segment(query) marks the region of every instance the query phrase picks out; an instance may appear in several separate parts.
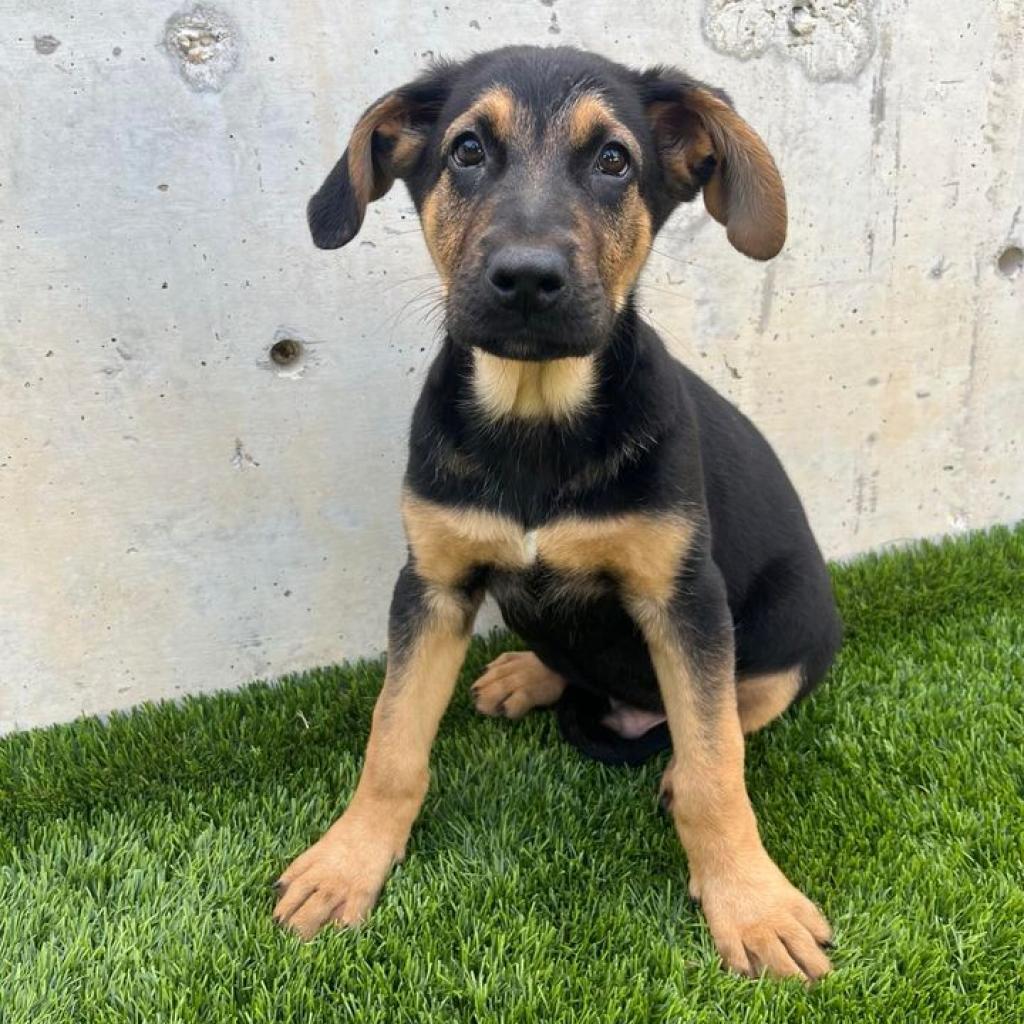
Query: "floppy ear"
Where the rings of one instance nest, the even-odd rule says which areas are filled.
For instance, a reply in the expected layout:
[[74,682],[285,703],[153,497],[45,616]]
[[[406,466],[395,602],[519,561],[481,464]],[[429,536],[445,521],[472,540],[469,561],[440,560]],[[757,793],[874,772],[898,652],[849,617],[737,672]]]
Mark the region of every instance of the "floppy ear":
[[737,114],[726,94],[680,74],[659,68],[641,75],[641,89],[669,187],[677,200],[689,201],[701,188],[708,213],[726,227],[728,240],[737,250],[754,259],[766,260],[775,256],[784,244],[787,228],[787,209],[784,185],[774,160],[758,134]]
[[430,131],[447,97],[451,65],[439,64],[416,80],[380,98],[364,112],[353,130],[345,151],[307,206],[307,219],[314,243],[318,248],[331,249],[343,246],[357,234],[363,221],[368,203],[385,196],[396,178],[406,178],[417,164]]

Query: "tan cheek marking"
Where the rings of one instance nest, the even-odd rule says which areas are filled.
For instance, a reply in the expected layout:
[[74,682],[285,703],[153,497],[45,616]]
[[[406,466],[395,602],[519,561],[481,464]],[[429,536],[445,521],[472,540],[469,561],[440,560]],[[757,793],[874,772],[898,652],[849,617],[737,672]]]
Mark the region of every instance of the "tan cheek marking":
[[569,573],[606,572],[618,578],[628,593],[637,599],[664,606],[673,594],[677,571],[693,538],[694,526],[688,519],[678,515],[664,516],[629,514],[606,520],[564,519],[543,528],[538,533],[538,556],[557,570]]
[[492,565],[509,569],[523,568],[531,563],[532,557],[525,533],[519,525],[502,516],[470,509],[456,509],[425,501],[407,493],[403,499],[402,512],[406,535],[421,577],[440,586],[455,587],[462,583],[475,566]]
[[737,697],[742,730],[745,735],[755,732],[779,716],[791,705],[799,690],[802,680],[802,669],[798,665],[792,669],[740,679],[737,684]]
[[624,204],[617,231],[609,240],[608,286],[616,311],[622,308],[648,256],[652,239],[650,215],[634,184]]
[[577,208],[574,212],[576,233],[582,240],[579,256],[582,268],[595,270],[615,310],[621,309],[632,289],[648,256],[653,238],[650,215],[637,187],[631,185],[619,211],[609,216],[593,216],[586,210]]
[[578,266],[588,277],[601,277],[600,257],[600,239],[592,219],[592,210],[578,204],[574,204],[571,208],[575,235],[579,241],[576,257]]
[[443,176],[425,199],[421,211],[421,223],[426,244],[443,283],[447,286],[457,263],[457,258],[466,229],[464,221],[465,203],[453,191],[447,177]]
[[593,356],[569,358],[538,363],[502,359],[478,349],[473,349],[474,371],[472,385],[477,403],[490,419],[496,420],[506,416],[564,419],[582,410],[591,399],[596,385],[596,372]]
[[574,210],[575,232],[580,241],[577,259],[581,270],[598,277],[615,311],[621,310],[647,259],[653,238],[650,215],[637,189],[633,185],[618,214],[605,217],[593,216],[587,211],[579,209]]

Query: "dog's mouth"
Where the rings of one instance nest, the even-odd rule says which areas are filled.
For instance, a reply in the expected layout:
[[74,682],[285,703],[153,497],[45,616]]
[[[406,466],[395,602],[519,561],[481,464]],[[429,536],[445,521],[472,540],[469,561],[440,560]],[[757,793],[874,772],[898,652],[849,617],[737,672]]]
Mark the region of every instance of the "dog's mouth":
[[484,330],[470,340],[469,344],[497,357],[514,360],[539,362],[588,355],[600,347],[581,334],[539,329],[529,326],[525,326],[518,330],[509,332],[490,331]]
[[448,332],[455,344],[477,348],[500,358],[523,361],[546,361],[590,355],[604,347],[610,335],[612,323],[612,311],[599,302],[580,302],[542,313],[527,313],[517,310],[492,309],[481,310],[472,303],[467,304],[450,299],[446,319]]

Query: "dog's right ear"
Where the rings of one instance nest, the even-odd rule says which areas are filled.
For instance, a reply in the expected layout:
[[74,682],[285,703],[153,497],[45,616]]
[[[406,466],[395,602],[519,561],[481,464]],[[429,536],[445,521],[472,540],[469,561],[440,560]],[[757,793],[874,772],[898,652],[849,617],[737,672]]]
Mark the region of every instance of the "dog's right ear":
[[348,243],[360,230],[368,203],[386,194],[396,179],[408,176],[418,162],[429,134],[447,98],[454,68],[448,64],[437,64],[414,81],[382,97],[365,111],[353,130],[345,152],[307,205],[307,219],[315,246],[324,249],[335,249]]

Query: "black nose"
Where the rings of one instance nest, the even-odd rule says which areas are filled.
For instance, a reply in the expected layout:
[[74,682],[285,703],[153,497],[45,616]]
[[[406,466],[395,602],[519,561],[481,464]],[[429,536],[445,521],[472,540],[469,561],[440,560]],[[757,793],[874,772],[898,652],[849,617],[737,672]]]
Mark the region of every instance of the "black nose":
[[507,246],[494,253],[487,264],[486,277],[493,294],[504,308],[520,308],[525,312],[541,312],[554,306],[566,291],[568,268],[566,258],[557,249],[519,246]]

